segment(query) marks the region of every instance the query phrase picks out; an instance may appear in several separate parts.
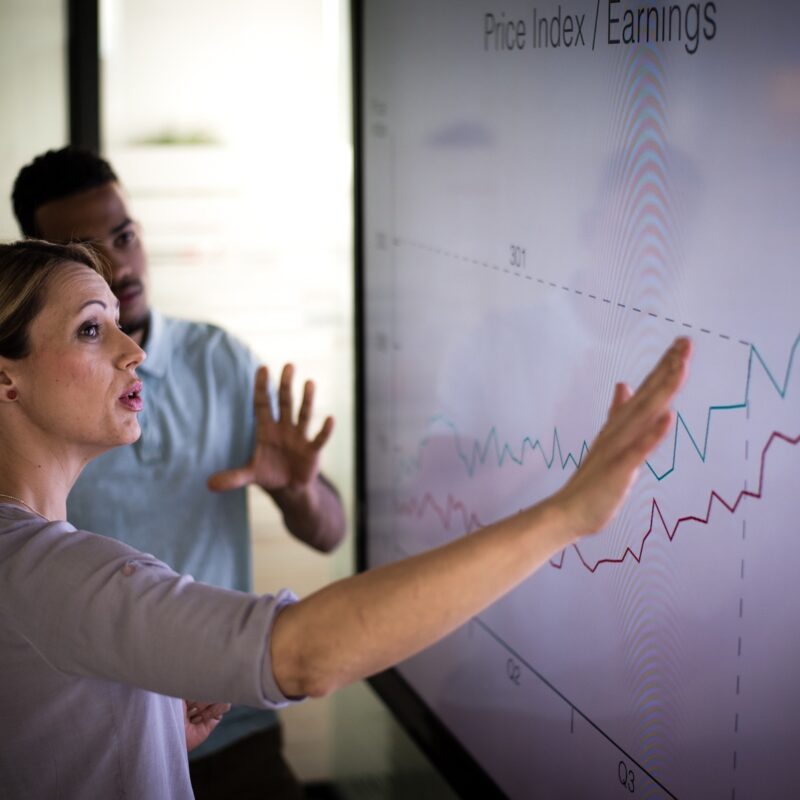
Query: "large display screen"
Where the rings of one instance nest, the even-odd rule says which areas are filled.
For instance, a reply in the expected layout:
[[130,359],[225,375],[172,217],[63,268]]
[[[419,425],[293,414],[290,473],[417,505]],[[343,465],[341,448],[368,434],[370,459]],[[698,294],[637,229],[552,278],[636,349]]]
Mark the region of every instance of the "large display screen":
[[467,761],[510,798],[786,798],[798,796],[795,759],[800,743],[800,449],[800,4],[792,2],[630,2],[626,0],[372,0],[356,6],[361,279],[362,567],[372,567],[440,545],[540,500],[561,486],[578,467],[606,415],[615,380],[637,384],[676,334],[691,335],[696,348],[690,378],[676,400],[677,424],[650,459],[617,519],[603,532],[559,553],[523,585],[432,649],[399,666],[396,674],[433,724],[449,732]]

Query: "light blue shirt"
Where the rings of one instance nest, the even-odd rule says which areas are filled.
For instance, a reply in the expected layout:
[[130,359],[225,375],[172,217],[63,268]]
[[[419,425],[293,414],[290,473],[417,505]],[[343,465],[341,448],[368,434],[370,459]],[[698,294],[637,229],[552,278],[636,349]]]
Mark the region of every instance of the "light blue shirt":
[[[207,477],[220,470],[243,465],[251,455],[254,435],[253,390],[257,362],[251,352],[234,337],[214,325],[171,319],[152,311],[149,333],[145,346],[147,358],[137,370],[143,384],[144,409],[140,414],[141,438],[131,446],[115,448],[88,464],[68,498],[68,520],[77,527],[116,538],[155,556],[180,573],[191,575],[198,581],[241,591],[252,590],[250,531],[245,489],[222,493],[211,492],[206,485]],[[236,708],[229,712],[206,743],[192,752],[192,758],[201,757],[245,736],[276,724],[275,713]]]

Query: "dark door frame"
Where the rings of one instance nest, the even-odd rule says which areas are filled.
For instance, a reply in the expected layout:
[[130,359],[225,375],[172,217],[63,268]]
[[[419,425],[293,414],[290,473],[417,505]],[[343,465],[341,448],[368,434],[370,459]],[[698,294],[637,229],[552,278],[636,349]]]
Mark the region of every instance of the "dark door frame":
[[71,145],[99,152],[101,143],[100,98],[99,12],[99,0],[67,0],[67,22],[68,50],[67,54],[69,141]]

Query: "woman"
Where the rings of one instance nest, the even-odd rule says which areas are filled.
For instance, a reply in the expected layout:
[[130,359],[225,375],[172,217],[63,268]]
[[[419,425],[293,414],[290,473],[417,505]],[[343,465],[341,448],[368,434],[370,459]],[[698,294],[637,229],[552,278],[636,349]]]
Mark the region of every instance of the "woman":
[[212,726],[222,707],[193,703],[195,725],[185,724],[183,696],[265,707],[308,695],[317,697],[404,659],[442,637],[529,576],[553,554],[607,523],[623,500],[640,464],[672,424],[668,404],[684,379],[691,347],[686,339],[677,340],[635,395],[618,384],[608,421],[580,469],[557,494],[534,507],[437,550],[338,582],[299,602],[286,590],[273,597],[248,595],[199,584],[117,541],[75,529],[64,521],[67,493],[86,462],[111,447],[132,442],[139,436],[137,413],[144,405],[135,371],[145,354],[117,325],[118,306],[95,256],[85,248],[30,241],[0,246],[0,491],[0,703],[6,725],[0,744],[0,775],[4,797],[82,797],[191,798],[185,748]]

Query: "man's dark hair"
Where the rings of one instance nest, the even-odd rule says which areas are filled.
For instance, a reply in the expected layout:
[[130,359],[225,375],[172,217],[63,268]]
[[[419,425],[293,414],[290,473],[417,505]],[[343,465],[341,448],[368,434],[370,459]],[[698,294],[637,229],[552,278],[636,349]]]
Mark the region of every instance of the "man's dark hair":
[[59,150],[49,150],[21,169],[15,181],[12,196],[13,209],[22,233],[28,237],[39,237],[35,221],[35,214],[38,208],[48,202],[82,192],[118,180],[111,166],[107,161],[90,151],[67,146]]

